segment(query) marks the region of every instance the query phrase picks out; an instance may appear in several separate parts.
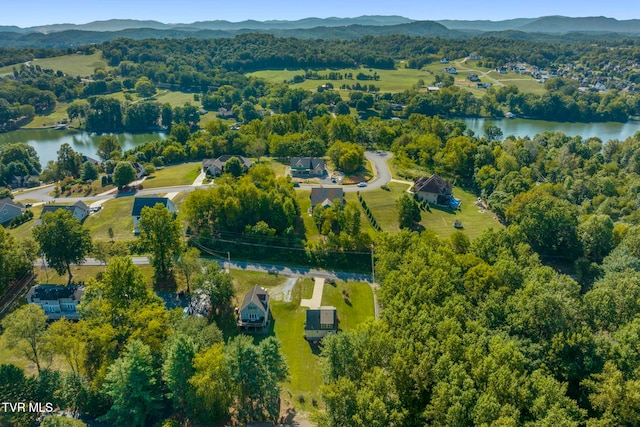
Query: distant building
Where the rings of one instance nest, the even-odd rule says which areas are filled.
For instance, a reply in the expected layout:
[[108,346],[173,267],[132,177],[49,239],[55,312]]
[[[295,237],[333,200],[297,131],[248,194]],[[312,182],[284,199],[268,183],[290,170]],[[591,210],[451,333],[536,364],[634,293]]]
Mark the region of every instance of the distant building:
[[321,339],[329,333],[334,333],[338,331],[338,321],[336,308],[331,306],[323,306],[318,309],[308,309],[306,312],[306,318],[304,331],[305,339],[312,341],[316,341]]
[[323,159],[312,157],[292,157],[290,160],[290,169],[292,177],[320,177],[324,176],[326,172],[325,167],[325,162]]
[[452,74],[458,74],[457,69],[455,67],[451,66],[452,67],[446,67],[444,71],[447,73]]
[[134,202],[132,210],[132,214],[134,226],[134,234],[137,235],[140,233],[139,227],[139,223],[141,214],[143,208],[147,207],[154,208],[158,203],[164,206],[170,212],[175,214],[177,211],[175,206],[171,200],[165,197],[135,197]]
[[235,156],[240,161],[242,166],[245,173],[253,166],[253,162],[247,158],[243,156],[239,155],[223,155],[215,159],[207,159],[203,160],[202,167],[202,171],[208,175],[215,176],[220,176],[224,171],[225,166],[228,160]]
[[478,53],[474,52],[473,52],[469,54],[469,59],[473,61],[476,61],[481,59],[481,57]]
[[312,210],[319,205],[325,208],[332,206],[337,199],[340,203],[344,203],[344,192],[342,188],[332,187],[315,187],[312,188],[310,197]]
[[269,325],[269,306],[270,298],[266,290],[257,285],[256,285],[244,296],[242,304],[238,310],[238,315],[237,324],[240,329],[258,329],[263,328]]
[[74,320],[79,320],[79,315],[76,308],[84,294],[84,286],[80,285],[71,285],[67,286],[44,284],[31,287],[26,296],[27,302],[42,307],[46,315],[48,320],[55,320],[63,318]]
[[51,212],[55,212],[61,209],[69,211],[75,218],[82,222],[85,218],[89,216],[90,209],[83,201],[79,201],[72,205],[44,205],[41,215],[41,219],[47,213]]
[[480,80],[479,76],[476,74],[470,74],[465,78],[469,81],[474,82],[479,82]]
[[21,203],[14,201],[8,197],[0,200],[0,224],[4,224],[10,222],[14,218],[22,214],[24,207]]

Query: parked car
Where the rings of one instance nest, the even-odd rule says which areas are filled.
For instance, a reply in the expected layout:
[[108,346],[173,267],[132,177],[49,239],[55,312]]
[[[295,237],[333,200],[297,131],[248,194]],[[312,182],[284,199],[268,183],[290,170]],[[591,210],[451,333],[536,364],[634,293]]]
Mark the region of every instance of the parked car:
[[336,183],[337,181],[335,177],[331,177],[331,181],[332,183]]
[[32,207],[32,203],[27,203],[23,206],[25,206],[25,208],[30,208]]
[[367,185],[367,183],[363,181],[363,182],[358,183],[357,186],[360,187],[366,187]]

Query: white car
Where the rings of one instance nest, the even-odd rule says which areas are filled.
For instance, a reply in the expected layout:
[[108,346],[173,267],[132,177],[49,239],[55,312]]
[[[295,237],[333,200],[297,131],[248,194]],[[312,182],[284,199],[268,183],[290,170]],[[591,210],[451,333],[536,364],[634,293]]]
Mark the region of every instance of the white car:
[[358,183],[357,186],[360,187],[366,187],[367,185],[367,183],[363,181],[363,182]]

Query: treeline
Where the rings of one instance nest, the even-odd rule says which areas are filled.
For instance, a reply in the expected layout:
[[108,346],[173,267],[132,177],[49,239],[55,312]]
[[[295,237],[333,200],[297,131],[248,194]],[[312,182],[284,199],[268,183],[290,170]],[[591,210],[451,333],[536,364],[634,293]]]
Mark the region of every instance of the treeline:
[[638,330],[640,279],[637,269],[639,227],[629,230],[604,265],[605,273],[589,292],[583,292],[574,280],[542,265],[517,228],[511,227],[498,231],[489,230],[470,242],[464,234],[456,232],[445,241],[430,232],[381,235],[376,246],[376,270],[382,284],[378,294],[383,307],[380,320],[359,329],[330,336],[323,340],[324,384],[321,389],[326,408],[321,424],[331,426],[389,425],[402,426],[560,425],[564,426],[601,425],[632,426],[640,421],[638,403],[634,396],[640,391],[640,380],[636,362],[640,344]]

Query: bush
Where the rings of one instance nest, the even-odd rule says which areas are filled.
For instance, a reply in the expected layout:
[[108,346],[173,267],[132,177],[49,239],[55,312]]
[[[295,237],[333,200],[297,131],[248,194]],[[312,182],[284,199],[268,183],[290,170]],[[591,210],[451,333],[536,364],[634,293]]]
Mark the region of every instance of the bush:
[[385,184],[381,186],[381,190],[382,189],[386,191],[391,191],[388,185]]

